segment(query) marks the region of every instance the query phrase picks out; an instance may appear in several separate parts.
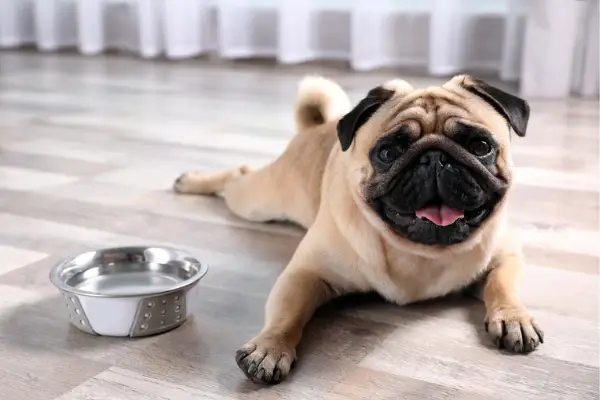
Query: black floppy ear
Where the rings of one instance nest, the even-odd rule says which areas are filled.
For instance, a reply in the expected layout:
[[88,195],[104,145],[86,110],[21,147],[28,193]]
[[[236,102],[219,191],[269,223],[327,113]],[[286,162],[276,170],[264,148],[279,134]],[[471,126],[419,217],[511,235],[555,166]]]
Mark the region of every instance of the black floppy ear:
[[526,101],[516,96],[512,95],[486,83],[482,80],[476,78],[468,77],[463,80],[462,85],[465,89],[481,98],[491,105],[496,111],[504,117],[518,136],[525,137],[529,118],[530,108]]
[[339,120],[337,127],[338,137],[341,145],[342,151],[346,151],[352,143],[356,133],[361,126],[368,121],[371,117],[380,107],[384,103],[393,96],[394,91],[379,86],[369,91],[365,98],[361,100],[355,108]]

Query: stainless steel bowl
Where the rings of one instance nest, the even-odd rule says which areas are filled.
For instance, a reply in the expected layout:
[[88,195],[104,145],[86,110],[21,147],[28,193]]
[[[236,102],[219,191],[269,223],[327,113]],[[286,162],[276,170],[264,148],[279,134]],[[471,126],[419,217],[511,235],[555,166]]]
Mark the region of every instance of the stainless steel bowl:
[[206,274],[208,267],[183,251],[167,247],[119,247],[86,252],[68,259],[54,266],[50,273],[50,280],[59,290],[64,298],[69,319],[74,326],[87,333],[108,336],[126,336],[135,337],[151,335],[171,330],[183,323],[188,318],[188,304],[197,297],[198,281]]

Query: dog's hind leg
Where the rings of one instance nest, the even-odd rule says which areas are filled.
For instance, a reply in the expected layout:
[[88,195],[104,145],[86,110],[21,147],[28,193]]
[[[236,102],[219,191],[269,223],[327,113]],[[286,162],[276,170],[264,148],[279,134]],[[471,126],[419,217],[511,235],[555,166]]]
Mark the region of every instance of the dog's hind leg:
[[190,172],[184,173],[175,181],[174,188],[177,193],[200,195],[216,195],[222,197],[230,211],[239,217],[250,221],[261,222],[289,219],[288,211],[289,205],[284,198],[286,193],[282,179],[275,173],[276,167],[272,164],[257,170],[252,170],[248,167],[244,166],[216,173]]
[[185,173],[179,176],[176,180],[173,187],[175,192],[183,194],[208,195],[222,195],[222,193],[229,182],[238,178],[251,172],[250,166],[241,166],[239,167],[223,171],[209,173],[194,171]]

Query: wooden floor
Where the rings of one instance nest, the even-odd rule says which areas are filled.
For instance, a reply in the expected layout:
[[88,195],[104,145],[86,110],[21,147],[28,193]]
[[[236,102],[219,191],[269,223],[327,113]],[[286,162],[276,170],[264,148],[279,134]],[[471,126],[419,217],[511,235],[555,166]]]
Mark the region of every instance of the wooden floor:
[[[0,53],[0,400],[103,399],[109,400],[258,399],[565,399],[582,400],[599,398],[598,268],[600,240],[599,230],[598,109],[597,101],[533,102],[528,138],[513,140],[518,184],[512,204],[512,219],[524,234],[528,263],[522,297],[545,329],[546,342],[530,356],[513,356],[497,351],[484,335],[482,303],[459,298],[400,308],[369,298],[353,298],[324,308],[309,326],[299,353],[301,358],[289,380],[267,389],[248,382],[235,364],[234,351],[260,330],[267,293],[303,234],[293,226],[251,224],[232,217],[218,199],[178,196],[169,191],[175,176],[187,169],[215,170],[243,163],[263,164],[278,154],[293,134],[292,107],[298,78],[306,71],[325,73],[341,82],[355,101],[369,89],[394,75],[387,73],[356,75],[333,70],[304,68],[276,69],[267,66],[207,65],[201,62],[152,62],[113,57],[81,58],[76,56]],[[118,245],[163,243],[185,248],[212,267],[202,283],[202,300],[192,306],[195,315],[181,327],[164,335],[137,340],[92,337],[68,326],[58,294],[47,279],[49,267],[62,258],[85,249]],[[413,79],[416,86],[440,83],[430,79]]]

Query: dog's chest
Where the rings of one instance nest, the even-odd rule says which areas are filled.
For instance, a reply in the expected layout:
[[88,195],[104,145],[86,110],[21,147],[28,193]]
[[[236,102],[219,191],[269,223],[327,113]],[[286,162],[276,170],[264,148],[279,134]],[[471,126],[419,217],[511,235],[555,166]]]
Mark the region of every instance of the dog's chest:
[[425,258],[420,256],[390,255],[386,264],[377,270],[373,285],[380,294],[392,301],[402,304],[443,296],[466,286],[471,283],[488,267],[490,259],[484,254],[475,251],[471,254],[464,254],[460,256],[450,256],[438,259]]

